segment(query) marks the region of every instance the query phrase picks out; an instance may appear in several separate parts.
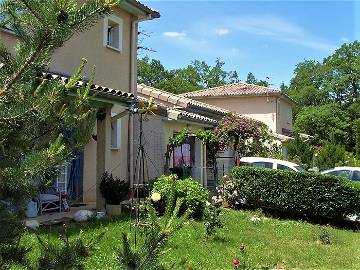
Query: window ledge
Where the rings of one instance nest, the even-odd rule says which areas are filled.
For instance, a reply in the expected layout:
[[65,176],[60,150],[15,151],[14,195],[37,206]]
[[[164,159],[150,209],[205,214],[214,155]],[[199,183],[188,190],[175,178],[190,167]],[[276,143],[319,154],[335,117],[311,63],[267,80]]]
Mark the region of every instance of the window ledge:
[[120,149],[120,147],[110,147],[110,150],[113,151],[119,151]]
[[105,47],[118,52],[121,53],[121,50],[118,48],[108,45],[105,45],[107,46]]

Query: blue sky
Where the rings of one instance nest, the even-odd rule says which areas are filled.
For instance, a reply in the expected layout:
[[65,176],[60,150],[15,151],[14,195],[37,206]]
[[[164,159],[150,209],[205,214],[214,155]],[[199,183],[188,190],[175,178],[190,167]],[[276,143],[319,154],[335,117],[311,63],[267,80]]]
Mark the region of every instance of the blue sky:
[[187,66],[194,59],[203,60],[213,65],[216,58],[219,57],[226,63],[225,70],[235,70],[239,73],[240,79],[244,80],[248,72],[253,72],[257,78],[264,79],[270,77],[269,81],[274,87],[278,87],[282,81],[289,83],[296,64],[307,59],[321,60],[330,54],[344,42],[351,42],[360,38],[360,1],[210,1],[153,1],[149,0],[142,2],[160,11],[161,18],[151,21],[141,23],[141,31],[149,33],[150,37],[142,36],[142,45],[156,50],[156,52],[140,52],[141,57],[147,55],[151,58],[159,59],[166,68],[175,68]]

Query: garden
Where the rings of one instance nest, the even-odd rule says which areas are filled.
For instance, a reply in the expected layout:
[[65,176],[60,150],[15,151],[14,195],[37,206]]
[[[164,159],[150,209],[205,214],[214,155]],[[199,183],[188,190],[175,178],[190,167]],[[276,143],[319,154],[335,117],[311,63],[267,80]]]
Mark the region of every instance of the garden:
[[[94,218],[85,223],[72,223],[65,225],[42,227],[38,230],[25,232],[19,244],[26,250],[26,255],[22,262],[23,266],[18,264],[10,269],[253,269],[357,269],[360,265],[360,260],[353,254],[359,251],[360,236],[357,225],[343,220],[344,216],[360,212],[360,190],[349,181],[337,177],[304,173],[268,170],[246,167],[235,167],[230,175],[224,177],[219,188],[219,195],[208,200],[208,192],[198,183],[190,178],[182,180],[173,175],[159,177],[152,184],[152,188],[149,198],[139,205],[139,212],[129,210],[116,217]],[[301,181],[302,185],[292,185]]]
[[[244,269],[258,268],[267,266],[272,269],[358,269],[360,265],[359,257],[353,255],[359,253],[360,237],[358,232],[324,225],[317,225],[303,221],[297,221],[267,217],[262,212],[239,210],[225,210],[222,218],[224,228],[218,231],[216,235],[210,238],[206,237],[203,222],[192,220],[185,224],[182,229],[176,232],[166,245],[164,253],[161,257],[161,261],[171,269],[234,269],[233,260],[238,258],[241,264],[245,262],[248,267]],[[90,241],[95,238],[107,227],[107,232],[95,246],[91,256],[83,261],[84,269],[120,269],[118,258],[121,248],[121,233],[129,231],[129,216],[115,219],[95,220],[86,224],[70,225],[68,229],[70,240],[76,239],[82,230],[82,238],[86,241]],[[63,228],[59,226],[41,229],[37,234],[44,239],[60,246],[62,242],[58,238]],[[33,248],[29,254],[31,262],[35,262],[41,254],[39,244],[34,234],[26,234],[23,241]],[[240,249],[242,244],[245,248],[243,254]],[[19,266],[12,269],[21,269]]]
[[[39,1],[3,0],[0,6],[0,27],[13,30],[19,40],[15,55],[1,45],[0,52],[0,269],[132,269],[136,270],[171,269],[360,269],[359,249],[360,240],[357,223],[346,221],[346,217],[360,214],[360,187],[345,179],[311,173],[303,173],[236,167],[218,183],[218,195],[210,197],[208,191],[192,178],[178,179],[176,175],[162,175],[150,183],[150,192],[128,208],[119,210],[120,196],[127,196],[130,185],[109,174],[104,175],[100,189],[108,207],[117,217],[92,216],[90,221],[43,227],[33,230],[23,227],[24,206],[42,188],[49,187],[61,164],[73,158],[73,154],[82,151],[93,135],[97,112],[89,100],[95,72],[93,68],[87,83],[78,85],[87,62],[85,58],[71,77],[65,81],[45,79],[41,72],[46,70],[52,54],[74,35],[86,30],[104,16],[110,14],[117,1],[88,0],[81,7],[76,0],[49,0],[39,6]],[[268,128],[260,122],[230,113],[222,119],[214,130],[201,130],[195,135],[207,146],[210,158],[214,159],[217,152],[232,146],[236,158],[246,155],[276,157],[281,154]],[[310,164],[318,143],[322,145],[318,152],[323,169],[340,161],[347,162],[351,159],[356,164],[360,149],[360,131],[358,123],[349,136],[346,150],[335,144],[325,144],[322,139],[330,132],[324,131],[321,138],[314,137],[310,146],[296,139],[291,147],[292,158],[298,158],[304,163]],[[188,135],[185,129],[170,139],[166,155],[167,163],[174,147],[181,146]],[[307,126],[307,113],[300,118],[297,126]],[[339,144],[343,132],[334,137]],[[326,161],[332,156],[342,156],[336,160]]]

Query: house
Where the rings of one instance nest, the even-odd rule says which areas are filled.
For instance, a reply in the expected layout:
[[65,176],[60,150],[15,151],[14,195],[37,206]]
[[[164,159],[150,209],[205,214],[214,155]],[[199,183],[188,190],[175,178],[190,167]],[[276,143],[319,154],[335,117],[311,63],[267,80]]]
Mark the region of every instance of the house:
[[[147,178],[151,179],[163,174],[167,169],[178,174],[183,164],[189,168],[189,175],[200,182],[203,186],[211,189],[215,189],[215,177],[214,173],[215,165],[209,159],[206,147],[199,139],[191,135],[202,129],[213,129],[221,118],[231,112],[226,109],[221,108],[178,95],[141,84],[137,86],[138,98],[146,102],[153,97],[158,107],[156,113],[156,117],[148,115],[147,119],[143,121],[143,146],[145,151],[146,169],[148,172]],[[167,162],[165,156],[170,137],[182,130],[185,127],[189,132],[190,136],[180,149],[180,147],[175,148],[170,154],[168,168],[163,168]],[[221,159],[221,153],[216,166],[229,170],[233,165],[233,156],[229,159]],[[139,134],[139,122],[135,127],[135,134]],[[139,145],[139,138],[135,137],[135,147]]]
[[[77,69],[83,57],[89,61],[83,75],[85,79],[89,77],[90,68],[95,64],[96,68],[95,84],[91,90],[92,94],[96,94],[92,99],[94,106],[98,108],[98,118],[94,132],[93,138],[86,146],[83,152],[78,155],[77,159],[64,167],[60,177],[69,179],[68,183],[71,187],[72,192],[71,196],[73,200],[86,203],[96,203],[97,209],[104,209],[104,202],[99,190],[99,181],[102,174],[106,171],[111,171],[113,175],[132,182],[133,171],[130,165],[133,161],[132,149],[133,133],[133,117],[129,112],[132,104],[136,103],[137,66],[136,68],[138,25],[141,21],[159,18],[160,13],[135,0],[125,0],[115,7],[111,15],[100,20],[85,32],[77,34],[65,43],[64,46],[55,51],[49,65],[48,78],[62,80],[66,80]],[[0,28],[0,40],[13,53],[17,38],[11,30]]]
[[230,84],[183,94],[181,96],[193,99],[222,108],[225,108],[231,111],[260,121],[266,124],[270,129],[274,133],[282,135],[291,135],[293,130],[292,121],[292,109],[295,103],[292,99],[283,93],[278,89],[239,82],[239,83]]
[[190,98],[205,103],[222,108],[225,108],[232,112],[260,121],[266,124],[273,133],[279,144],[282,148],[282,154],[287,157],[287,144],[291,138],[293,131],[292,118],[292,110],[295,103],[292,99],[283,93],[278,89],[240,82],[212,88],[210,88],[182,94],[181,96]]

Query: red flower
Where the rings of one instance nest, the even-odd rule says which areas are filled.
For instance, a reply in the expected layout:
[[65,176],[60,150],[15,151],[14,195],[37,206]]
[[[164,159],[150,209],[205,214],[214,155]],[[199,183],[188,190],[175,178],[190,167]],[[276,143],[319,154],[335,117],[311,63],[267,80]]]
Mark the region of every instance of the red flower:
[[234,269],[237,269],[240,263],[239,258],[238,260],[237,258],[233,260],[233,263]]

